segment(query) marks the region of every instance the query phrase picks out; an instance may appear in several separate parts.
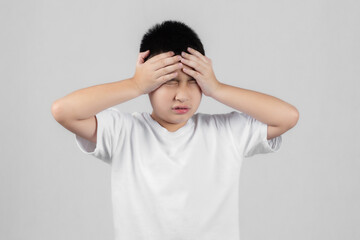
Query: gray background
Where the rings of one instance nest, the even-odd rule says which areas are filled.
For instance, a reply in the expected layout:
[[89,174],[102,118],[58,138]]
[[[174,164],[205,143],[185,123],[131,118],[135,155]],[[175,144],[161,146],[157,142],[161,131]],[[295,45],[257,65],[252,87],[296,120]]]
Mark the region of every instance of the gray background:
[[[300,113],[299,123],[283,136],[283,144],[279,153],[254,156],[245,160],[242,170],[240,194],[241,222],[241,236],[243,240],[360,239],[359,139],[360,129],[359,98],[360,56],[360,1],[321,1],[317,0],[279,1],[198,1],[57,1],[51,0],[19,1],[1,0],[0,5],[1,126],[0,165],[0,239],[13,240],[114,239],[110,190],[110,168],[98,159],[84,154],[77,148],[73,134],[56,122],[51,115],[51,104],[56,100],[76,90],[94,85],[121,80],[133,76],[141,38],[145,31],[154,24],[169,19],[183,21],[195,30],[203,42],[207,56],[213,60],[214,71],[218,80],[224,83],[273,95],[297,107]],[[117,106],[122,111],[152,111],[147,94]],[[204,96],[198,112],[223,113],[233,109]]]

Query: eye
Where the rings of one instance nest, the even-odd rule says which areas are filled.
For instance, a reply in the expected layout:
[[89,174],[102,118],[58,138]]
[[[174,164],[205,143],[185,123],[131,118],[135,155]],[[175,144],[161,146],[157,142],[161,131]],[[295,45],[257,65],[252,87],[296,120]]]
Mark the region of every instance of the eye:
[[168,85],[175,85],[179,82],[176,80],[170,80],[165,83]]
[[190,83],[194,83],[197,84],[196,80],[194,79],[189,80]]

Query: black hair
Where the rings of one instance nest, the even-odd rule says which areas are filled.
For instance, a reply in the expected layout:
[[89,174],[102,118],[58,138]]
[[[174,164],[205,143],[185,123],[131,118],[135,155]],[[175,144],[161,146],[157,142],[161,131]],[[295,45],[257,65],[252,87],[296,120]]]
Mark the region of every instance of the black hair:
[[182,51],[189,53],[186,47],[190,47],[198,51],[205,56],[205,52],[202,44],[198,36],[193,29],[192,29],[184,23],[179,21],[171,20],[167,20],[160,23],[156,24],[149,29],[144,35],[141,41],[140,52],[143,52],[150,49],[150,54],[145,60],[145,61],[150,58],[161,53],[172,51],[177,55],[180,55]]

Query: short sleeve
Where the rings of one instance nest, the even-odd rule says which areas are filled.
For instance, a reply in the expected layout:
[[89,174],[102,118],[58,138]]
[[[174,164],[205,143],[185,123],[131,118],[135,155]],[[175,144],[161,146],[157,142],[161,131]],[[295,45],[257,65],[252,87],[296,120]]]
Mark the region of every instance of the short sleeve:
[[111,164],[113,154],[116,140],[118,141],[121,129],[124,121],[121,113],[118,109],[114,108],[108,108],[96,114],[97,124],[97,142],[95,143],[91,142],[84,138],[83,138],[75,133],[75,140],[78,146],[82,152],[86,154],[91,155],[109,164]]
[[241,155],[245,157],[250,157],[256,154],[262,154],[274,152],[278,151],[281,145],[282,139],[281,135],[277,137],[267,140],[267,124],[264,123],[244,113],[234,111],[229,114],[229,124],[233,138],[234,143]]

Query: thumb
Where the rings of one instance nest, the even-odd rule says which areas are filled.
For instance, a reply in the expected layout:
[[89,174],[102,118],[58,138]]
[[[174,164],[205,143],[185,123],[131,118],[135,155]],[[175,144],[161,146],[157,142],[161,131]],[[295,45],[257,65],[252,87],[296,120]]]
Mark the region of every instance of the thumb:
[[149,55],[150,51],[148,50],[144,52],[140,52],[138,56],[137,63],[137,64],[141,64],[144,63],[144,59]]

